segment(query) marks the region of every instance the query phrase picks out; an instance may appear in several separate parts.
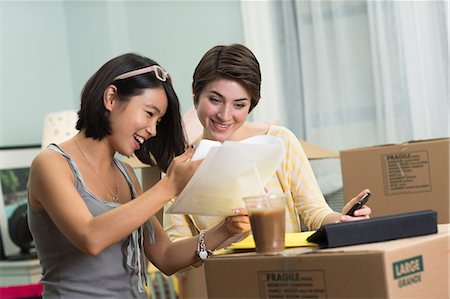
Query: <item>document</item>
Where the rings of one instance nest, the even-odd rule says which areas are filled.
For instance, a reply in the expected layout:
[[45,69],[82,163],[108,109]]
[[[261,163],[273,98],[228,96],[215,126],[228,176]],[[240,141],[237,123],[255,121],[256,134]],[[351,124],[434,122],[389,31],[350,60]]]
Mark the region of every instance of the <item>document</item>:
[[192,158],[205,158],[193,176],[174,202],[165,212],[171,214],[185,214],[215,216],[228,216],[233,215],[233,209],[245,207],[242,197],[257,195],[265,191],[263,187],[275,173],[281,162],[285,150],[281,139],[273,136],[262,135],[239,141],[226,141],[222,144],[214,141],[200,142]]

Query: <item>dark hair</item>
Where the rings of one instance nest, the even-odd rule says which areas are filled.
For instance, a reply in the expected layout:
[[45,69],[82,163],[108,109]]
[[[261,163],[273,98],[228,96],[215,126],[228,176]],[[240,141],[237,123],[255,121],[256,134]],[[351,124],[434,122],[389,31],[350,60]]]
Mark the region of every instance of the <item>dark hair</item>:
[[103,94],[107,87],[112,84],[116,87],[119,102],[127,103],[134,96],[141,95],[146,88],[164,88],[168,99],[168,106],[165,114],[158,125],[157,135],[147,140],[135,154],[141,162],[159,167],[162,171],[166,171],[174,156],[181,154],[186,148],[187,144],[181,120],[179,100],[173,88],[170,77],[164,82],[157,79],[154,72],[149,72],[124,79],[114,80],[118,75],[134,70],[153,65],[158,65],[154,60],[132,53],[127,53],[114,58],[103,65],[87,82],[82,90],[80,107],[76,129],[80,130],[84,129],[87,137],[100,140],[112,133],[111,124],[108,117],[109,113],[103,102]]
[[259,62],[251,51],[246,47],[240,44],[233,44],[228,46],[220,45],[216,46],[207,51],[198,64],[194,72],[193,77],[192,89],[194,96],[194,104],[197,105],[200,94],[207,84],[218,79],[222,78],[234,80],[243,86],[247,91],[251,98],[250,111],[257,105],[260,98],[261,76]]

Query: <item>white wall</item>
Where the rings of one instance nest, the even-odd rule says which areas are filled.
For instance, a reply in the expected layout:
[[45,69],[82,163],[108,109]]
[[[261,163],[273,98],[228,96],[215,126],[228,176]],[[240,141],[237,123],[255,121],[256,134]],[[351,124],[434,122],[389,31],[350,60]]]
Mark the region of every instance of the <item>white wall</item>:
[[43,121],[47,113],[63,110],[78,108],[81,89],[89,77],[106,61],[124,52],[136,52],[154,59],[173,75],[175,88],[180,99],[183,113],[192,105],[191,88],[191,77],[196,64],[203,54],[215,44],[244,43],[240,4],[238,0],[226,1],[180,1],[0,1],[0,147],[41,143]]

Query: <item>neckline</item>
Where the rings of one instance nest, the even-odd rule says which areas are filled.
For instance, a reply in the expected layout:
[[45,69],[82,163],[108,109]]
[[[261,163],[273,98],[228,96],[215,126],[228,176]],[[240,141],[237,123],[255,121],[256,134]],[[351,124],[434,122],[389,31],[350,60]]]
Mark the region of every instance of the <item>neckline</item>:
[[[97,196],[92,192],[90,190],[85,183],[85,182],[81,173],[72,157],[67,154],[63,149],[56,144],[52,143],[51,145],[55,146],[68,160],[70,165],[73,167],[74,173],[76,180],[79,180],[82,185],[83,189],[94,199],[103,203],[109,206],[115,207],[123,205],[121,204],[122,203],[109,201]],[[125,174],[120,162],[116,157],[113,157],[113,161],[124,177],[127,182],[127,183],[130,187],[130,182]],[[132,199],[133,198],[133,194],[131,194]],[[132,193],[131,188],[130,191]]]

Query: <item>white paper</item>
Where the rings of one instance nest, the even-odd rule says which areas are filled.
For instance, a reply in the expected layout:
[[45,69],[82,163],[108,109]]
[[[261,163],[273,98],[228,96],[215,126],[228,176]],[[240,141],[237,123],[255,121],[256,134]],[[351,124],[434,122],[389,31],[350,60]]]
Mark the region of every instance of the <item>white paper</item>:
[[196,148],[194,153],[191,158],[192,162],[193,161],[201,159],[204,159],[207,155],[211,148],[214,147],[220,146],[223,144],[221,143],[222,142],[204,139],[200,141],[200,142]]
[[204,156],[206,151],[207,155],[193,176],[173,204],[166,212],[170,214],[184,214],[218,216],[226,216],[233,215],[233,209],[245,207],[242,197],[256,195],[263,192],[263,187],[275,173],[281,162],[284,151],[282,140],[274,136],[260,135],[239,142],[233,141],[226,141],[221,145],[208,143],[207,148],[200,149],[200,143],[198,149],[202,152],[199,157]]

